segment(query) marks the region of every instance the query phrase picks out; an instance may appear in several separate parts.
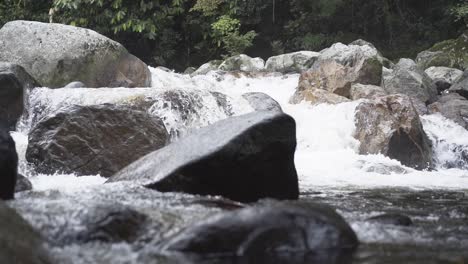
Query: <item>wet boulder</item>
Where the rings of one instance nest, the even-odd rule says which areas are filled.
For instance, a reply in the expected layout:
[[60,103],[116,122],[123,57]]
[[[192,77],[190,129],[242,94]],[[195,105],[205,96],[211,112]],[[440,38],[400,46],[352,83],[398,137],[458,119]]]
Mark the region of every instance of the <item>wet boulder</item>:
[[422,52],[417,55],[416,62],[422,69],[426,69],[433,66],[441,66],[460,69],[460,70],[464,70],[468,69],[468,33],[464,33],[459,38],[453,39],[448,40],[437,43],[432,47],[428,50]]
[[279,103],[268,95],[264,93],[256,92],[252,92],[250,93],[246,93],[242,95],[243,98],[248,101],[251,107],[256,111],[273,111],[282,112],[282,109]]
[[50,257],[44,246],[45,241],[43,239],[16,211],[10,208],[2,202],[0,200],[0,263],[13,263],[36,264],[44,264],[55,263]]
[[72,82],[63,87],[64,88],[83,88],[87,86],[83,83],[79,81],[75,81],[73,82]]
[[29,180],[29,179],[24,176],[20,174],[17,174],[17,177],[15,189],[15,193],[32,190],[33,188],[32,184]]
[[[337,104],[351,101],[348,98],[335,94],[325,90],[317,89],[305,89],[303,92],[299,93],[296,92],[290,99],[290,103],[294,104],[298,104],[304,101],[312,105],[327,104]],[[300,87],[305,87],[304,85]]]
[[39,85],[20,65],[4,62],[0,62],[0,120],[6,123],[10,130],[14,130],[19,117],[22,115],[24,106],[23,103],[24,94],[27,94],[28,90],[41,85]]
[[151,75],[146,64],[131,54],[120,44],[92,30],[60,24],[34,22],[30,21],[12,21],[4,25],[0,30],[0,47],[4,47],[0,51],[0,60],[7,61],[21,65],[40,83],[44,86],[55,88],[62,87],[73,81],[79,81],[86,83],[88,87],[148,87],[151,83]]
[[204,195],[220,195],[236,201],[251,202],[267,197],[279,199],[297,199],[299,194],[297,173],[294,164],[294,154],[296,143],[294,119],[284,113],[267,111],[260,111],[236,117],[232,117],[202,128],[162,149],[149,154],[123,169],[108,180],[108,182],[125,181],[131,181],[162,192],[181,192]]
[[288,73],[297,72],[299,73],[306,70],[310,68],[317,59],[321,53],[310,51],[300,51],[298,52],[289,53],[271,57],[267,61],[265,67],[267,71],[275,72]]
[[56,172],[71,173],[79,175],[100,175],[106,177],[110,176],[132,162],[145,155],[164,146],[168,143],[168,134],[161,119],[150,115],[146,112],[136,110],[130,107],[107,104],[102,105],[80,106],[73,106],[63,109],[51,116],[44,118],[35,125],[30,132],[26,158],[30,163],[34,164],[37,171],[41,173],[52,174]]
[[192,73],[191,74],[192,76],[197,75],[202,75],[207,73],[211,71],[216,71],[223,61],[219,60],[212,60],[202,65]]
[[409,59],[400,59],[400,60],[391,71],[385,71],[382,81],[382,86],[388,94],[404,94],[409,96],[413,102],[419,114],[423,114],[427,113],[426,105],[435,101],[437,97],[437,89],[427,74],[417,66],[415,62]]
[[165,242],[162,249],[169,252],[176,252],[200,254],[210,254],[244,256],[259,256],[268,253],[272,254],[307,252],[313,252],[317,253],[323,250],[336,250],[353,249],[357,247],[358,243],[357,237],[346,221],[329,206],[314,204],[290,204],[272,203],[268,205],[249,207],[215,216],[197,225],[189,227]]
[[463,72],[457,69],[445,67],[431,67],[427,69],[426,68],[425,72],[431,79],[432,81],[435,85],[439,93],[441,93],[446,90],[450,88],[454,83],[460,79],[463,74]]
[[410,226],[413,225],[411,218],[405,215],[393,213],[389,213],[391,214],[384,214],[375,216],[368,219],[367,220],[371,222],[374,222],[386,225],[406,226]]
[[373,99],[381,96],[385,96],[388,94],[387,93],[382,87],[374,85],[353,84],[351,87],[350,96],[351,100],[368,99]]
[[468,99],[468,70],[466,70],[460,78],[454,85],[450,87],[449,92],[452,92],[457,93],[464,97]]
[[265,63],[263,59],[259,58],[252,58],[247,55],[243,54],[233,56],[229,58],[222,62],[218,69],[224,71],[235,71],[252,72],[263,71],[265,67]]
[[443,116],[447,118],[452,120],[466,129],[468,129],[468,100],[458,94],[454,93],[448,93],[450,94],[445,94],[440,97],[437,102],[436,102],[428,106],[430,113],[439,113]]
[[17,177],[18,158],[16,150],[15,143],[6,128],[0,128],[0,200],[8,200],[14,198],[15,188]]
[[302,73],[298,87],[294,96],[296,102],[306,100],[307,95],[312,90],[323,90],[348,98],[350,97],[350,93],[351,85],[355,83],[379,85],[382,77],[382,63],[379,59],[379,55],[377,50],[367,45],[362,46],[354,45],[346,45],[338,43],[321,52],[317,60],[309,70]]
[[360,143],[359,154],[382,154],[391,158],[399,161],[404,165],[418,169],[426,169],[432,167],[432,149],[430,141],[423,129],[420,118],[409,97],[401,94],[396,94],[377,98],[371,101],[365,101],[359,104],[356,109],[355,118],[356,130],[354,136]]

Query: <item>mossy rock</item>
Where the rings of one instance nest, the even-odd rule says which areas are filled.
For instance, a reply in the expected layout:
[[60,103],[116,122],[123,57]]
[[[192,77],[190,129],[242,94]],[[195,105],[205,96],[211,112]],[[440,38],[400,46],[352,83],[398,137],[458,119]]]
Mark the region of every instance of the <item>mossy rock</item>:
[[464,70],[468,69],[468,33],[464,33],[459,38],[443,41],[436,44],[431,48],[418,54],[416,60],[418,64],[421,68],[426,69],[433,66],[442,66]]

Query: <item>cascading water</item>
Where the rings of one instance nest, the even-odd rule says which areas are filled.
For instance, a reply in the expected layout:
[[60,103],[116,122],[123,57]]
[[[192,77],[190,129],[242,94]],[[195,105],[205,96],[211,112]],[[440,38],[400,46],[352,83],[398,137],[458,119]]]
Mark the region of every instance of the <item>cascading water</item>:
[[[93,192],[99,192],[109,188],[123,189],[121,185],[100,187],[105,180],[97,175],[86,177],[75,177],[71,175],[37,175],[30,169],[25,160],[28,130],[40,119],[74,104],[87,105],[108,103],[136,105],[146,103],[152,104],[148,112],[162,118],[173,140],[195,129],[234,115],[240,115],[254,110],[241,94],[251,92],[263,92],[278,101],[285,112],[295,118],[297,125],[297,146],[295,161],[304,198],[318,200],[327,198],[326,202],[335,205],[352,224],[361,241],[370,243],[381,242],[424,243],[432,240],[442,232],[418,229],[410,230],[398,228],[385,229],[381,226],[361,222],[365,217],[375,215],[385,206],[397,206],[399,199],[410,195],[412,190],[468,190],[468,171],[465,163],[468,153],[468,132],[453,122],[438,115],[430,115],[422,117],[423,126],[433,145],[436,167],[435,171],[419,171],[403,166],[397,161],[381,155],[358,155],[359,142],[352,136],[355,130],[354,111],[360,101],[331,105],[290,104],[289,100],[297,86],[299,74],[286,75],[274,74],[255,76],[212,72],[208,74],[191,77],[150,67],[153,76],[153,88],[52,89],[36,88],[29,94],[28,114],[23,117],[18,131],[13,133],[20,159],[20,172],[31,178],[35,191],[44,191],[48,200],[54,191],[70,194],[72,202],[79,198],[82,205],[95,200]],[[114,255],[106,255],[103,259],[135,261],[128,246],[123,245],[109,249]],[[138,194],[146,197],[127,202],[124,197],[105,195],[106,199],[118,199],[125,203],[155,210],[146,200],[147,193]],[[365,198],[379,196],[381,192],[389,197],[395,194],[398,199],[388,200],[384,197],[373,205],[366,205]],[[75,245],[59,250],[62,254],[85,258]],[[451,233],[447,240],[453,239],[461,245],[468,245],[468,241],[442,227],[442,231]],[[453,210],[447,213],[457,219],[464,219],[468,212]],[[22,213],[31,209],[24,200],[17,205]],[[418,219],[426,222],[438,216],[425,214]],[[191,218],[201,218],[205,214],[193,209]],[[54,204],[60,210],[68,210],[69,202],[65,205]],[[35,222],[37,216],[26,213],[26,217]],[[340,198],[344,193],[350,197],[344,201]],[[401,188],[411,188],[403,193]],[[100,252],[88,257],[92,259]],[[357,198],[351,195],[357,191]],[[317,193],[309,198],[309,193]],[[168,201],[167,208],[173,206]],[[352,207],[353,212],[345,211]],[[43,208],[50,206],[43,204]]]

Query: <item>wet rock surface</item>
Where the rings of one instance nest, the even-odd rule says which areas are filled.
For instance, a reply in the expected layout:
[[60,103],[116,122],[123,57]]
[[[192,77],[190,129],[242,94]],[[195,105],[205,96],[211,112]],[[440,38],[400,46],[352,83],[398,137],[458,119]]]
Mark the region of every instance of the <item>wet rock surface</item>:
[[254,92],[250,93],[247,93],[242,95],[243,98],[247,100],[254,110],[258,111],[271,111],[282,112],[282,109],[279,103],[268,95],[264,93]]
[[300,52],[289,53],[271,57],[268,59],[265,65],[265,70],[268,71],[286,73],[290,73],[295,72],[299,73],[306,70],[310,68],[317,59],[321,53],[310,51],[298,51]]
[[428,106],[429,111],[432,113],[439,113],[445,117],[452,120],[466,129],[468,129],[468,100],[458,94],[454,93],[445,94],[440,97],[436,102]]
[[405,226],[409,226],[413,224],[412,220],[408,216],[400,214],[392,213],[394,214],[385,214],[372,217],[368,219],[368,221],[375,222],[377,222],[381,224],[392,225]]
[[32,190],[33,188],[32,184],[29,180],[29,179],[22,175],[18,173],[15,187],[15,193]]
[[14,198],[15,188],[17,178],[18,156],[16,152],[15,143],[6,128],[0,128],[0,200],[8,200]]
[[200,129],[158,151],[151,153],[128,166],[109,179],[109,182],[124,181],[131,181],[164,192],[182,192],[206,195],[221,195],[236,201],[251,202],[267,197],[282,199],[298,199],[298,182],[294,162],[294,153],[296,145],[295,132],[295,120],[283,113],[261,111],[220,121],[212,125]]
[[452,86],[450,87],[449,92],[452,92],[457,93],[464,97],[468,99],[468,70],[466,70],[460,78],[458,82],[457,82]]
[[36,170],[43,173],[52,174],[56,172],[73,173],[77,175],[94,175],[99,174],[105,177],[109,177],[133,161],[151,152],[164,146],[168,143],[169,136],[162,121],[156,117],[152,117],[147,113],[127,107],[106,104],[93,106],[74,106],[67,108],[51,117],[42,120],[30,131],[28,148],[26,154],[26,159],[35,165]]

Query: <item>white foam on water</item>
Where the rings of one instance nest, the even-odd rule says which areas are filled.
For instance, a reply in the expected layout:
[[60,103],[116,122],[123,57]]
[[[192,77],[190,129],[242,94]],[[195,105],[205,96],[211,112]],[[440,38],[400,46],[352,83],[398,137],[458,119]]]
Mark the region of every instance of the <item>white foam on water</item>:
[[[359,102],[344,103],[336,105],[321,105],[315,106],[305,103],[294,105],[289,103],[289,99],[293,95],[298,82],[299,74],[281,75],[272,74],[253,77],[213,72],[193,77],[149,67],[153,76],[153,87],[133,89],[122,88],[102,89],[77,89],[59,90],[43,89],[31,94],[36,103],[52,112],[64,105],[79,104],[86,105],[126,100],[136,97],[154,97],[162,91],[176,89],[187,91],[188,96],[199,96],[202,103],[192,119],[199,118],[200,121],[181,122],[180,116],[164,107],[162,101],[158,101],[152,108],[153,113],[164,116],[166,126],[170,129],[191,129],[207,125],[229,116],[220,109],[210,92],[219,92],[227,95],[227,100],[232,109],[232,116],[254,111],[241,95],[248,92],[262,92],[269,95],[280,103],[284,111],[293,117],[297,124],[297,148],[295,160],[302,190],[312,189],[320,186],[337,187],[351,186],[359,188],[390,187],[468,189],[468,170],[449,168],[446,164],[460,160],[463,150],[468,150],[468,131],[449,120],[437,115],[430,115],[422,117],[424,128],[432,141],[438,169],[434,171],[419,171],[402,166],[398,161],[379,155],[358,155],[359,142],[353,137],[354,129],[354,111]],[[92,178],[76,178],[69,175],[57,175],[52,177],[38,176],[32,179],[35,189],[75,188],[77,186],[85,186],[102,183],[103,179],[99,177]],[[24,155],[27,145],[27,131],[13,133],[23,165],[19,169],[25,172]]]

